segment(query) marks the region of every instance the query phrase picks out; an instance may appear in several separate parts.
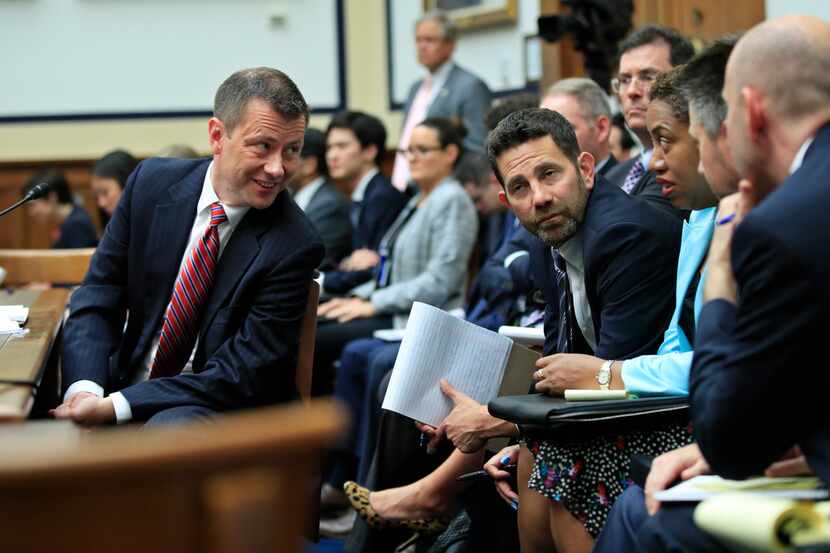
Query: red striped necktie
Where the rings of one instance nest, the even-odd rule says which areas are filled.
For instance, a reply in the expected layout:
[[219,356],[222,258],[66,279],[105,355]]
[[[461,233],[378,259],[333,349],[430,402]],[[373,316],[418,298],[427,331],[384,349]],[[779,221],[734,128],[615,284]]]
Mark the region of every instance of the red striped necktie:
[[219,237],[218,226],[228,220],[223,208],[219,202],[214,202],[210,207],[211,212],[209,225],[204,234],[190,252],[175,283],[171,300],[165,314],[157,351],[154,359],[149,378],[172,376],[179,374],[187,362],[197,339],[202,311],[213,284],[215,268],[219,252]]

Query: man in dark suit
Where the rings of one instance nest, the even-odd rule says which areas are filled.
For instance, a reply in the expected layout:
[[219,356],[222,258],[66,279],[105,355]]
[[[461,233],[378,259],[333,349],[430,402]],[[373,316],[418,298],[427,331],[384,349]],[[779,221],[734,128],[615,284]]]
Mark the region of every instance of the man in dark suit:
[[408,200],[406,195],[393,187],[388,178],[379,171],[379,165],[385,151],[386,130],[380,120],[373,116],[359,111],[347,111],[333,116],[326,132],[326,160],[331,178],[337,180],[349,193],[351,202],[352,252],[335,270],[325,272],[323,276],[323,292],[327,294],[344,294],[356,286],[371,279],[373,267],[379,262],[377,250],[381,240]]
[[690,42],[673,29],[652,25],[634,31],[619,44],[618,53],[617,77],[612,80],[612,87],[618,98],[627,125],[640,141],[644,149],[640,154],[617,166],[607,174],[608,180],[623,188],[628,194],[638,197],[652,205],[679,216],[684,216],[688,212],[676,210],[662,193],[661,186],[657,184],[654,172],[648,170],[652,146],[645,119],[649,88],[658,75],[686,62],[695,54]]
[[547,91],[542,99],[540,107],[556,111],[563,115],[573,127],[581,150],[590,153],[596,161],[595,170],[597,175],[606,176],[617,165],[617,161],[611,153],[609,140],[611,127],[611,110],[607,95],[593,80],[585,78],[567,78],[554,83]]
[[[639,530],[637,547],[650,551],[723,551],[727,548],[694,526],[691,507],[659,506],[652,494],[682,475],[711,471],[728,478],[745,478],[755,474],[790,475],[810,469],[826,483],[830,481],[830,419],[825,415],[828,384],[827,372],[815,364],[815,352],[830,318],[830,302],[823,284],[830,275],[830,253],[825,214],[830,207],[830,192],[824,185],[830,173],[830,64],[830,24],[817,17],[792,16],[760,23],[739,40],[728,61],[723,95],[729,107],[726,121],[727,139],[735,167],[744,178],[738,193],[721,201],[718,224],[709,252],[704,304],[699,321],[690,383],[693,425],[697,444],[664,455],[655,462],[645,488],[651,514]],[[794,456],[791,449],[798,444],[804,456]],[[760,66],[773,67],[774,71],[758,72]]]
[[339,262],[351,252],[351,235],[350,204],[327,178],[328,173],[326,163],[326,143],[325,134],[317,129],[309,128],[305,134],[300,167],[290,185],[295,203],[303,210],[321,236],[326,250],[326,254],[320,269],[324,270],[336,267]]
[[[412,130],[427,117],[459,118],[468,131],[463,143],[464,149],[482,151],[487,132],[483,120],[492,100],[491,90],[480,78],[454,63],[451,59],[456,43],[457,28],[445,12],[433,10],[423,15],[416,23],[415,30],[418,61],[429,73],[423,78],[415,82],[410,89],[404,108],[405,117],[403,130],[398,145],[399,153],[407,148]],[[407,187],[409,176],[408,162],[403,154],[398,153],[395,160],[392,182],[398,189],[403,190]]]
[[298,396],[294,380],[300,326],[313,270],[322,259],[323,247],[314,229],[288,195],[280,193],[298,166],[309,109],[296,85],[284,73],[267,67],[234,72],[218,89],[208,129],[213,158],[205,160],[149,159],[133,172],[81,287],[73,294],[63,342],[64,402],[53,415],[86,424],[134,420],[157,424],[211,416],[215,413],[290,400]]

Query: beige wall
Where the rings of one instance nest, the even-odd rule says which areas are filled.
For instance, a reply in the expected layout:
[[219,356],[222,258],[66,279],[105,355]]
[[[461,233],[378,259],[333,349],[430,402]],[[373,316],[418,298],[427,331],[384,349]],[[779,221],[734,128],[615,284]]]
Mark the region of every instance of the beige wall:
[[[95,159],[105,152],[117,147],[124,148],[141,157],[150,156],[165,146],[175,143],[189,144],[201,152],[207,152],[207,122],[204,117],[190,118],[11,124],[0,124],[0,161],[27,161],[77,159]],[[402,114],[389,111],[386,64],[385,0],[345,0],[345,13],[348,107],[352,109],[367,111],[379,116],[387,126],[390,147],[394,146],[400,131]],[[325,128],[329,116],[313,116],[311,122],[313,126]]]

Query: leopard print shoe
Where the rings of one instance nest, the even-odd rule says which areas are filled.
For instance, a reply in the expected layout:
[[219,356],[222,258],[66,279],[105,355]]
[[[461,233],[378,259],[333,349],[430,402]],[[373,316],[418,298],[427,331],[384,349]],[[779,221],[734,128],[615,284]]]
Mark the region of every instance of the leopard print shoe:
[[347,481],[344,485],[344,491],[351,505],[357,513],[370,527],[378,529],[387,528],[403,528],[424,534],[436,534],[445,530],[448,525],[448,520],[441,518],[434,518],[410,520],[389,520],[382,517],[373,509],[369,500],[370,490],[352,481]]

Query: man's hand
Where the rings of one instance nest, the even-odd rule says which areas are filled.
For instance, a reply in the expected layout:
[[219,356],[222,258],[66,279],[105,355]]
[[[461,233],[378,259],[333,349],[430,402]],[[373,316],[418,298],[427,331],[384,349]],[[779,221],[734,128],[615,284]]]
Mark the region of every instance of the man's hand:
[[[715,227],[707,258],[707,277],[705,282],[704,295],[705,302],[717,299],[724,299],[732,303],[737,303],[737,288],[731,264],[731,242],[736,226],[756,204],[759,199],[754,186],[748,180],[742,180],[739,184],[739,191],[722,199],[719,204]],[[720,224],[730,217],[730,221]]]
[[451,440],[456,448],[465,453],[472,453],[481,450],[488,438],[501,435],[507,435],[512,432],[515,426],[493,417],[488,413],[486,405],[482,405],[463,393],[457,390],[445,379],[441,379],[440,383],[441,391],[454,402],[454,407],[450,413],[439,426],[432,435],[427,448],[435,448],[443,435]]
[[354,251],[347,257],[340,262],[340,269],[346,271],[356,271],[368,269],[376,266],[380,260],[380,256],[373,250],[363,248]]
[[66,419],[71,420],[78,424],[86,426],[93,426],[115,422],[116,418],[115,411],[111,399],[107,398],[102,398],[94,394],[87,392],[79,392],[71,397],[65,402],[48,413],[58,419]]
[[807,463],[805,457],[798,446],[795,446],[783,456],[781,460],[771,464],[765,471],[765,476],[770,477],[784,477],[806,475],[811,475],[815,473]]
[[512,475],[502,468],[508,465],[517,465],[519,456],[520,445],[516,444],[505,448],[489,459],[485,464],[483,468],[493,480],[497,491],[502,498],[509,504],[515,506],[518,502],[519,497],[516,492],[510,486],[508,481]]
[[336,298],[320,305],[317,312],[318,316],[336,320],[341,323],[347,322],[359,318],[368,318],[375,315],[375,308],[371,302],[357,298]]
[[660,504],[654,497],[654,493],[664,490],[673,482],[679,478],[684,480],[710,472],[710,468],[703,456],[697,444],[693,443],[659,456],[654,460],[647,478],[645,487],[646,505],[649,513],[653,515],[658,511]]
[[594,389],[598,387],[596,376],[605,360],[588,355],[578,354],[555,354],[550,356],[540,358],[536,362],[537,371],[533,372],[533,377],[536,381],[535,387],[536,391],[550,395],[562,395],[565,389]]

